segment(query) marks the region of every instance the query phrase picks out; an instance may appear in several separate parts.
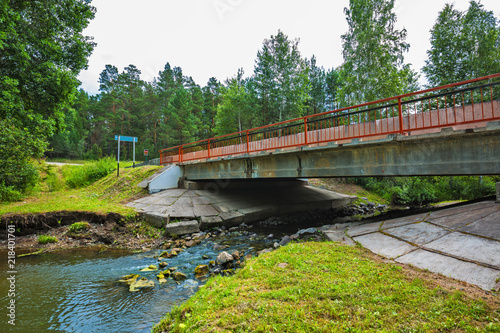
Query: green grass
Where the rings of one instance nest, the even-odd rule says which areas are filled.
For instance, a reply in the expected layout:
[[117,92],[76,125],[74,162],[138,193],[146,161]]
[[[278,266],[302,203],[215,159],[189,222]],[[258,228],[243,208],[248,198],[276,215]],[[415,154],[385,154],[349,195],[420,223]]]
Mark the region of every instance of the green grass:
[[175,308],[154,328],[154,332],[367,332],[375,331],[394,332],[482,331],[496,332],[500,330],[500,314],[481,300],[473,300],[458,290],[450,292],[431,284],[420,278],[411,278],[404,273],[402,268],[394,264],[376,263],[363,248],[342,246],[335,243],[293,243],[252,260],[233,277],[214,277],[191,298],[179,307]]
[[[33,195],[24,199],[20,202],[8,203],[0,203],[0,216],[7,214],[41,213],[66,210],[69,211],[84,211],[100,213],[106,213],[113,212],[125,215],[134,214],[134,210],[123,204],[138,196],[146,194],[145,190],[137,186],[138,183],[151,175],[161,167],[155,166],[147,166],[138,168],[120,169],[120,178],[114,172],[88,186],[77,189],[70,189],[65,182],[64,172],[68,168],[83,168],[80,166],[47,166],[48,171],[43,174],[41,179],[51,179],[55,183],[54,179],[58,179],[57,183],[63,183],[57,186],[58,190],[51,190],[46,180],[41,184],[39,190]],[[46,176],[51,173],[53,176]]]
[[40,244],[54,243],[58,242],[58,240],[57,238],[53,236],[43,235],[39,235],[38,238],[39,245]]

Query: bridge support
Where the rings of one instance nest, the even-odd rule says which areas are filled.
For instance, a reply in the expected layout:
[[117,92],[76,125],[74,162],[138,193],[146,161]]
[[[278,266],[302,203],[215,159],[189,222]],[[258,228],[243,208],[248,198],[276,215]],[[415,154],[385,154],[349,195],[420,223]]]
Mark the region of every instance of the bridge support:
[[496,202],[499,203],[500,203],[500,182],[498,183],[496,183]]
[[487,175],[500,174],[500,123],[490,123],[487,127],[455,131],[451,128],[446,128],[437,133],[409,136],[398,135],[370,141],[353,141],[349,143],[308,146],[301,149],[268,151],[258,154],[247,154],[234,157],[220,158],[197,163],[183,163],[184,176],[189,180],[264,178],[292,178],[389,176],[462,175]]

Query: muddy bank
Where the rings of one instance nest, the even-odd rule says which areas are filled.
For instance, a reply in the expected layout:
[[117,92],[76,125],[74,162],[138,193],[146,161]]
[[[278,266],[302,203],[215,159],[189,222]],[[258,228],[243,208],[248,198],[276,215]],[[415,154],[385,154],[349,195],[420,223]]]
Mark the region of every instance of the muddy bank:
[[59,211],[57,212],[53,212],[30,214],[11,214],[5,215],[0,218],[0,237],[5,237],[7,224],[12,224],[16,225],[16,235],[20,236],[32,234],[40,231],[42,232],[50,229],[68,225],[77,222],[84,221],[97,224],[114,223],[126,220],[122,215],[115,213],[100,214],[91,212],[69,211]]

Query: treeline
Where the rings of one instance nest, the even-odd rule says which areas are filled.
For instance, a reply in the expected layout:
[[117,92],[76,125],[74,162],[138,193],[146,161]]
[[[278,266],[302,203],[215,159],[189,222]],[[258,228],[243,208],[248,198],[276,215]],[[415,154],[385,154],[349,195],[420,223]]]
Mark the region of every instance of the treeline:
[[[410,46],[406,41],[406,31],[393,28],[396,19],[393,0],[377,0],[363,1],[351,0],[345,11],[349,29],[342,37],[344,63],[339,67],[326,69],[317,65],[317,57],[304,58],[299,50],[299,40],[290,38],[281,31],[265,40],[257,54],[253,74],[246,76],[242,69],[222,83],[213,76],[203,87],[198,84],[180,68],[168,63],[150,83],[140,79],[141,71],[132,64],[120,71],[114,65],[107,65],[100,75],[100,93],[92,97],[80,89],[71,108],[66,109],[66,130],[53,136],[50,141],[50,149],[46,154],[51,157],[94,158],[116,154],[115,134],[138,136],[137,152],[148,148],[151,158],[157,157],[160,149],[334,109],[418,90],[418,74],[403,59]],[[431,33],[431,45],[423,72],[432,86],[440,85],[500,72],[500,27],[497,19],[478,2],[472,0],[467,11],[461,12],[448,3],[439,14]],[[131,158],[130,144],[123,143],[122,151],[124,158]]]

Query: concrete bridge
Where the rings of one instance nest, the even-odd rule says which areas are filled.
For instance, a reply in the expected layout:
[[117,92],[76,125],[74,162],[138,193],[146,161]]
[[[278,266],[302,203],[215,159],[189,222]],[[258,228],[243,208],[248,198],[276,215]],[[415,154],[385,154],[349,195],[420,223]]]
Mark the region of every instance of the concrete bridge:
[[445,175],[483,175],[500,174],[500,73],[489,76],[430,89],[300,118],[161,150],[161,164],[171,166],[163,177],[157,179],[156,185],[150,183],[150,191],[155,191],[179,186],[177,180],[184,181],[247,179],[287,179],[329,177],[392,176]]

